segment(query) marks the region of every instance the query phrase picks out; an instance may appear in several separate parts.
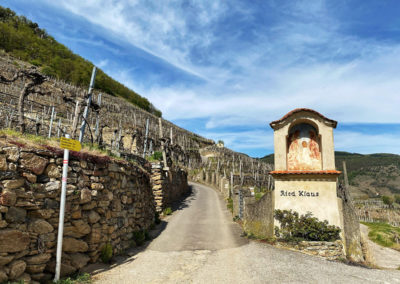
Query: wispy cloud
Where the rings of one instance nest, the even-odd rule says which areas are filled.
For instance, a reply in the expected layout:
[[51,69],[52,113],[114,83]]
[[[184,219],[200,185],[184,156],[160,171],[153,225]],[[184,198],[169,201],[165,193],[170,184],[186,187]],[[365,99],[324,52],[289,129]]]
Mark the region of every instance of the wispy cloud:
[[[60,10],[85,20],[92,26],[100,28],[95,39],[82,37],[78,29],[67,36],[85,46],[97,44],[99,54],[87,56],[103,67],[113,77],[145,96],[171,120],[191,120],[196,122],[191,130],[215,137],[223,136],[229,147],[246,150],[250,153],[260,153],[262,148],[272,150],[270,130],[262,131],[262,127],[269,128],[267,123],[282,116],[293,108],[302,107],[314,108],[325,115],[342,123],[348,122],[367,123],[399,123],[400,87],[400,31],[393,28],[393,23],[397,21],[397,16],[390,11],[390,7],[368,4],[358,0],[344,1],[307,0],[297,1],[272,0],[266,1],[168,1],[148,2],[144,1],[66,0],[55,1],[39,0],[41,4]],[[371,127],[371,133],[337,131],[337,147],[357,151],[357,145],[363,145],[365,151],[382,152],[394,152],[396,137],[400,139],[400,134],[386,135],[383,143],[378,143]],[[133,54],[133,61],[124,60],[129,49],[139,49],[150,56],[139,65]],[[61,29],[68,29],[68,21],[64,19]],[[119,61],[115,62],[107,55],[111,52]],[[380,14],[371,19],[370,11],[376,11]],[[124,44],[124,53],[119,54],[118,47]],[[199,80],[188,80],[188,75]],[[382,34],[386,34],[386,39],[382,41]],[[118,41],[117,45],[109,44]]]

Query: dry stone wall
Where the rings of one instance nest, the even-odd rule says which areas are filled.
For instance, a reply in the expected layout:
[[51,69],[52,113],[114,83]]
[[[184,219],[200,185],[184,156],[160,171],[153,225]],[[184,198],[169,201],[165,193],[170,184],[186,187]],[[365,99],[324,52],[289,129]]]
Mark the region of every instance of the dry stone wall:
[[187,172],[180,168],[175,166],[166,170],[163,169],[163,163],[153,163],[152,166],[152,177],[151,177],[156,209],[157,212],[160,213],[166,208],[171,207],[175,202],[180,200],[189,193],[189,189],[187,177]]
[[[111,243],[114,254],[120,253],[132,245],[132,232],[147,229],[153,223],[155,214],[155,204],[150,179],[150,165],[144,163],[139,166],[125,162],[112,160],[107,157],[99,157],[71,152],[68,179],[62,264],[62,275],[67,275],[79,270],[89,263],[98,261],[103,246],[107,243]],[[55,266],[55,253],[59,213],[60,185],[62,166],[62,150],[53,148],[43,149],[30,148],[18,143],[11,144],[1,141],[0,146],[0,282],[24,280],[42,281],[53,278]]]
[[333,242],[303,241],[297,244],[283,243],[278,243],[276,247],[282,247],[297,250],[310,255],[314,255],[318,256],[323,257],[329,260],[333,260],[344,259],[345,255],[342,240],[337,241]]
[[270,239],[274,237],[274,215],[273,192],[268,190],[257,202],[254,197],[244,197],[244,207],[243,228],[245,232],[255,236],[255,237],[265,239]]

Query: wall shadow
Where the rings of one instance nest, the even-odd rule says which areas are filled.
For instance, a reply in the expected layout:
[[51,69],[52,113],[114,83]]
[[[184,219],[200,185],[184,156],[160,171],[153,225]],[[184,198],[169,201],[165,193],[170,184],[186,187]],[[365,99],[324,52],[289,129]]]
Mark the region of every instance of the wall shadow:
[[[168,219],[173,216],[173,214],[162,219],[161,222],[148,232],[151,239],[145,242],[143,245],[127,249],[125,253],[115,256],[111,260],[109,264],[98,262],[89,265],[83,268],[79,273],[88,273],[92,275],[96,280],[96,275],[114,268],[122,264],[131,263],[136,260],[136,255],[141,252],[145,251],[150,244],[167,228],[168,224]],[[191,185],[188,185],[189,189],[188,192],[170,206],[173,211],[179,211],[189,207],[191,202],[196,199],[195,195],[196,191]]]

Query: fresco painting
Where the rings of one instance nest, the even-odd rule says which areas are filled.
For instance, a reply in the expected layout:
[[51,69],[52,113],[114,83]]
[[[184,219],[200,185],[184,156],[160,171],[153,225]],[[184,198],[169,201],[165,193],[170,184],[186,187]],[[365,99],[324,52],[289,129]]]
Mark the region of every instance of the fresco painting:
[[320,147],[317,133],[316,129],[312,126],[306,123],[302,123],[292,127],[289,133],[288,142],[288,147],[287,160],[288,170],[321,170],[322,168]]

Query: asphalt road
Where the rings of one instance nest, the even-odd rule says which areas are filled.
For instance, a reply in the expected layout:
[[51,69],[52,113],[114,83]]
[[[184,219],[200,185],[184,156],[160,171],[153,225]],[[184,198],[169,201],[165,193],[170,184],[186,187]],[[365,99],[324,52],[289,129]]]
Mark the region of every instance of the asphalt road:
[[249,242],[244,238],[240,237],[241,233],[240,227],[233,222],[224,202],[214,190],[202,185],[192,184],[193,193],[171,217],[167,219],[166,227],[157,238],[155,238],[145,250],[132,252],[132,258],[122,259],[117,263],[94,276],[95,283],[400,283],[400,271],[389,271],[370,269],[346,265],[342,263],[329,261],[324,259],[274,247],[266,244],[253,241]]

